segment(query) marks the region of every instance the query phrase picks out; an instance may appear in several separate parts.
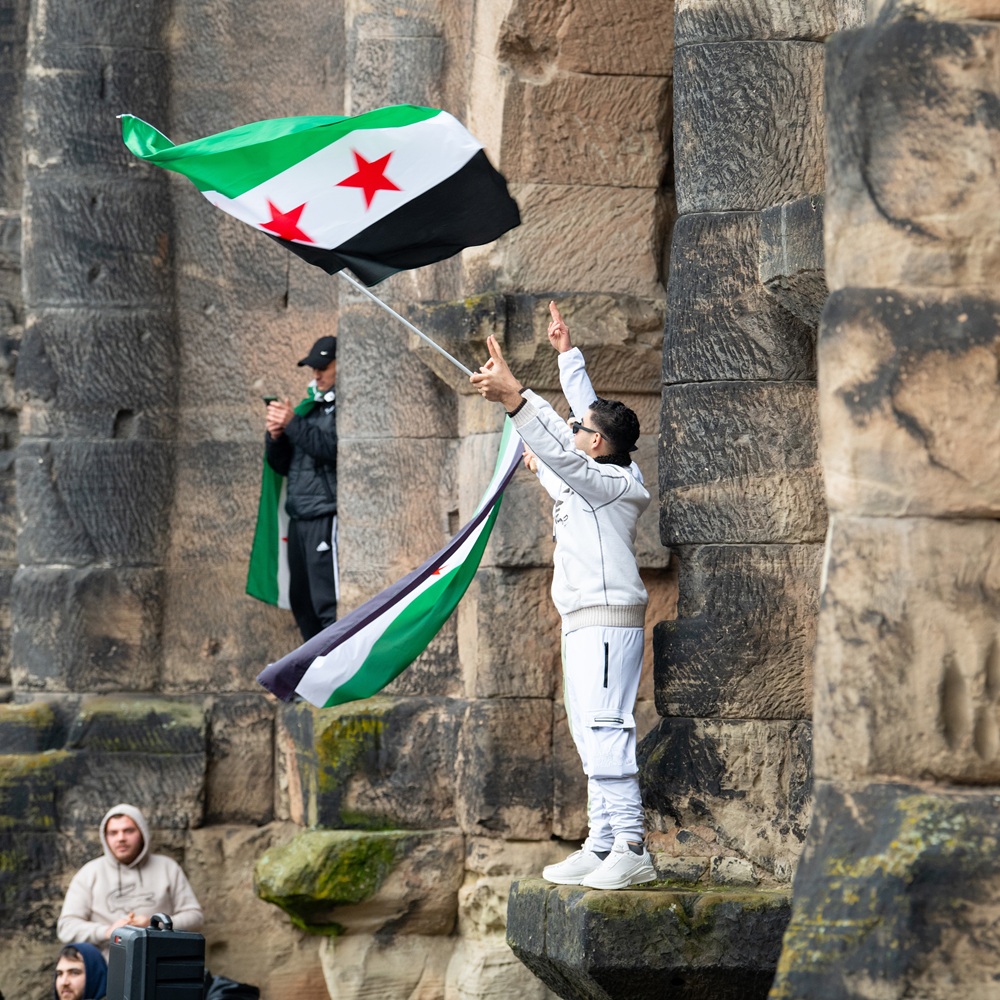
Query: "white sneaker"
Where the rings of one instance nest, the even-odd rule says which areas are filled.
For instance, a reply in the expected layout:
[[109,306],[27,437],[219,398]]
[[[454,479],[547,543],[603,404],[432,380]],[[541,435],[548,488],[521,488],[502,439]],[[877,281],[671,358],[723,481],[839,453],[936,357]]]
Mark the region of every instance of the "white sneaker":
[[583,878],[578,884],[587,888],[609,890],[620,889],[654,880],[657,876],[650,856],[644,845],[641,854],[636,854],[631,850],[625,835],[619,834],[608,857],[591,873]]
[[571,854],[561,862],[547,866],[543,869],[542,876],[547,881],[562,885],[579,885],[585,877],[592,873],[602,865],[602,860],[590,850],[580,849]]

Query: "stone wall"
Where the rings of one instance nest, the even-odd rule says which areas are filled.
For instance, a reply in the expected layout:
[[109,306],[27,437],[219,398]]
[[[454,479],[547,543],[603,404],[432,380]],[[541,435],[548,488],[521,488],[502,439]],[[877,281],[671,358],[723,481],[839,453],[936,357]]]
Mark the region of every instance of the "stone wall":
[[[482,139],[520,204],[525,224],[495,244],[387,281],[378,291],[472,367],[495,332],[522,378],[556,401],[558,370],[544,334],[549,297],[558,298],[602,393],[626,399],[645,428],[638,459],[654,483],[666,253],[674,211],[669,169],[672,11],[669,4],[564,3],[360,2],[325,5],[174,1],[172,5],[15,0],[0,8],[0,89],[17,113],[0,122],[0,318],[6,363],[0,381],[5,461],[0,546],[0,677],[8,702],[0,706],[0,934],[0,987],[8,996],[47,997],[58,909],[72,871],[98,851],[95,824],[109,803],[126,798],[148,811],[157,847],[182,861],[205,907],[208,967],[283,997],[547,995],[503,941],[508,884],[563,855],[585,831],[584,790],[559,699],[558,625],[548,597],[551,552],[546,501],[526,474],[513,482],[481,570],[459,612],[416,664],[375,701],[328,712],[275,704],[253,681],[259,668],[298,642],[289,616],[242,595],[258,487],[265,393],[298,397],[303,387],[295,363],[319,334],[339,335],[343,609],[353,607],[434,551],[469,514],[492,467],[500,415],[467,391],[464,378],[356,293],[210,208],[189,184],[128,157],[114,115],[133,112],[181,141],[260,118],[353,112],[401,101],[448,107]],[[641,562],[651,595],[649,624],[674,616],[675,576],[651,515],[642,527]],[[343,883],[296,911],[288,888],[316,870],[349,872]],[[647,729],[656,718],[649,677],[639,711]]]

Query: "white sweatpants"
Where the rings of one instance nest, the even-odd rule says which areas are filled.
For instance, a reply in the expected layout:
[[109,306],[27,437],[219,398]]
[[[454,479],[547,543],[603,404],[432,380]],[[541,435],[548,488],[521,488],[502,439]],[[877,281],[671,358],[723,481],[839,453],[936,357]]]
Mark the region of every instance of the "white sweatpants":
[[588,779],[588,807],[589,829],[587,848],[594,851],[609,851],[617,834],[626,834],[630,841],[642,841],[644,825],[636,762],[636,731],[633,713],[642,669],[644,638],[643,629],[591,626],[578,629],[563,636],[563,665],[565,701],[571,732]]

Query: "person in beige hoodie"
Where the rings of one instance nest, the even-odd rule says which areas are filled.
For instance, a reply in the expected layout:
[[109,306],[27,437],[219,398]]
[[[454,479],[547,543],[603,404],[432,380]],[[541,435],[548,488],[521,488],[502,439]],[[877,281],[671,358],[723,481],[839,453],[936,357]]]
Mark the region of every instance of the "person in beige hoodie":
[[122,803],[114,806],[103,817],[99,830],[104,855],[85,864],[71,880],[57,925],[57,937],[64,943],[83,941],[98,945],[107,957],[112,933],[121,926],[147,927],[151,916],[157,913],[169,915],[176,930],[200,931],[203,925],[203,911],[179,863],[164,855],[150,853],[149,827],[141,811],[132,805]]

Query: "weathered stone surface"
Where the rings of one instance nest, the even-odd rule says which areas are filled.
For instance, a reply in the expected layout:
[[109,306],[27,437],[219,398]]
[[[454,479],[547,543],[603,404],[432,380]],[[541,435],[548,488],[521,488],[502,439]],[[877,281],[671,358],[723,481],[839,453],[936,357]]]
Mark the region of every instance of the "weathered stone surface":
[[466,852],[465,867],[467,871],[490,881],[503,876],[526,876],[539,873],[548,864],[563,860],[568,852],[566,846],[550,840],[536,841],[508,841],[488,836],[468,835],[466,839]]
[[275,796],[274,781],[274,706],[258,694],[242,695],[220,695],[213,698],[209,708],[208,753],[206,784],[205,818],[208,824],[229,824],[244,823],[262,826],[273,818]]
[[[511,192],[519,204],[522,216],[534,220],[532,226],[521,226],[504,235],[495,246],[503,249],[502,262],[494,281],[517,290],[532,288],[571,288],[584,292],[601,292],[609,288],[646,299],[661,295],[658,261],[667,217],[666,207],[656,189],[624,189],[592,186],[525,183],[511,184]],[[601,233],[600,252],[596,252],[592,236]]]
[[610,187],[641,187],[653,189],[659,187],[670,145],[670,89],[668,76],[559,75],[543,83],[535,80],[514,80],[505,91],[503,151],[502,169],[509,182],[587,185],[599,178]]
[[552,753],[552,708],[549,699],[506,698],[477,701],[468,705],[460,734],[455,766],[457,808],[461,827],[466,834],[482,834],[515,839],[546,839],[551,833],[553,772]]
[[512,572],[498,569],[480,569],[458,610],[462,664],[469,696],[479,698],[525,697],[552,698],[560,687],[560,620],[550,597],[551,569]]
[[162,527],[171,494],[172,450],[165,442],[129,440],[98,442],[77,440],[66,442],[21,441],[16,464],[18,497],[22,510],[31,509],[34,516],[25,519],[18,541],[18,554],[22,563],[110,563],[114,565],[151,565],[163,558],[168,538]]
[[581,841],[587,836],[588,828],[587,799],[587,781],[582,769],[580,757],[570,733],[565,707],[560,699],[553,703],[553,730],[552,755],[553,777],[553,834],[565,841]]
[[66,748],[75,751],[74,782],[59,798],[59,825],[62,830],[71,830],[78,836],[96,837],[97,826],[110,805],[127,801],[142,809],[151,827],[165,831],[190,829],[203,823],[207,722],[204,708],[200,702],[115,696],[82,698],[67,737]]
[[668,545],[700,543],[811,542],[822,540],[826,521],[820,465],[817,453],[816,390],[810,383],[715,382],[664,387],[660,453],[661,538]]
[[671,280],[668,287],[668,314],[663,353],[663,383],[735,380],[811,380],[815,378],[815,335],[805,322],[788,311],[763,287],[759,256],[765,251],[766,237],[762,230],[762,215],[755,212],[730,212],[722,213],[697,213],[680,217],[674,227],[671,248]]
[[[18,350],[17,390],[29,396],[21,411],[22,434],[27,437],[55,437],[140,440],[169,438],[176,418],[173,407],[176,402],[176,384],[164,374],[172,369],[176,359],[171,317],[160,309],[111,312],[77,309],[36,309]],[[143,471],[141,463],[133,471],[138,477]]]
[[829,229],[826,249],[827,279],[831,290],[853,287],[913,289],[960,287],[992,294],[1000,271],[1000,205],[993,195],[1000,178],[1000,134],[995,100],[997,64],[1000,59],[1000,24],[944,22],[907,17],[836,37],[830,42],[826,92],[831,125],[827,209],[836,221]]
[[457,909],[457,892],[462,880],[463,841],[461,835],[450,831],[400,832],[318,831],[300,832],[292,841],[269,849],[259,858],[255,870],[255,890],[261,898],[283,908],[296,926],[314,933],[336,935],[344,931],[360,934],[378,933],[449,935],[454,927]]
[[824,260],[823,199],[822,195],[813,195],[769,208],[761,211],[759,270],[761,283],[786,309],[812,328],[817,327],[828,292],[825,279]]
[[388,937],[352,935],[323,939],[319,949],[325,981],[329,996],[347,1000],[366,1000],[377,997],[387,1000],[408,1000],[447,996],[445,984],[448,964],[456,946],[454,939],[431,935],[404,934]]
[[996,991],[996,914],[1000,904],[1000,871],[996,846],[998,802],[995,790],[960,790],[904,784],[841,785],[819,782],[808,846],[796,876],[793,909],[771,998],[778,1000],[824,1000],[846,996],[909,995],[934,1000],[958,997],[986,1000]]
[[25,690],[88,691],[153,690],[158,677],[159,632],[158,618],[162,589],[162,571],[154,569],[107,570],[103,569],[20,568],[15,575],[11,590],[11,615],[17,623],[11,642],[11,672],[16,686]]
[[558,995],[571,1000],[637,1000],[664,996],[664,983],[670,983],[669,995],[684,1000],[748,1000],[767,997],[790,909],[788,892],[736,889],[706,893],[663,889],[598,892],[575,887],[555,887],[538,879],[515,882],[509,902],[507,940],[516,955]]
[[253,867],[258,858],[275,844],[289,839],[295,831],[283,824],[272,823],[265,826],[237,826],[218,824],[189,832],[184,855],[184,867],[205,912],[206,964],[212,973],[259,986],[262,997],[293,997],[303,1000],[329,1000],[323,982],[316,938],[290,927],[286,914],[255,896],[253,885]]
[[50,702],[37,701],[21,704],[0,705],[0,755],[37,753],[56,749],[62,745],[60,722]]
[[805,40],[824,41],[826,36],[844,27],[837,15],[838,0],[822,0],[805,4],[789,0],[686,0],[678,0],[675,12],[675,43],[678,47],[697,42],[749,41],[756,40]]
[[504,1000],[513,996],[527,1000],[547,1000],[556,996],[516,957],[508,945],[502,932],[498,932],[487,938],[459,938],[448,968],[444,995],[455,1000]]
[[297,776],[294,785],[301,800],[291,807],[309,826],[416,829],[455,825],[455,749],[466,703],[449,699],[394,698],[380,697],[319,710],[303,702],[281,708],[278,719],[294,749]]
[[756,210],[824,190],[823,45],[814,42],[726,42],[686,45],[678,49],[675,62],[675,137],[677,209],[679,213],[743,210]]
[[[560,69],[579,73],[612,74],[668,75],[672,61],[672,10],[652,0],[638,0],[626,8],[593,0],[578,4],[567,10],[528,0],[517,0],[503,8],[504,19],[497,32],[500,57],[528,77],[542,74],[553,60]],[[595,38],[601,38],[605,44],[595,44]]]
[[360,113],[382,105],[410,102],[435,106],[440,99],[439,81],[442,77],[446,50],[440,27],[430,18],[411,13],[404,8],[396,8],[394,17],[356,13],[347,30],[347,55],[352,71],[345,99],[347,113]]
[[839,515],[832,518],[827,573],[820,616],[816,666],[816,775],[841,780],[889,774],[907,778],[997,784],[1000,780],[1000,644],[996,626],[1000,616],[1000,521],[852,518]]
[[833,294],[824,315],[820,344],[824,375],[820,395],[821,443],[827,496],[831,509],[875,516],[1000,516],[1000,327],[1000,300],[972,295],[907,295],[887,289],[848,289]]
[[725,546],[711,545],[682,550],[683,588],[676,621],[662,621],[653,628],[656,704],[662,716],[777,719],[801,719],[811,715],[812,669],[817,619],[822,545],[805,545]]
[[807,722],[664,719],[639,745],[640,784],[647,815],[651,812],[683,826],[707,825],[716,833],[720,842],[786,882],[794,869],[809,820],[809,799],[811,792],[811,724]]
[[716,856],[711,859],[710,866],[710,878],[713,883],[726,886],[748,886],[755,885],[760,881],[750,861],[740,858]]
[[869,21],[875,21],[877,17],[884,19],[919,16],[951,21],[969,18],[988,20],[1000,20],[1000,13],[994,0],[917,0],[903,4],[896,0],[868,0],[868,13]]

